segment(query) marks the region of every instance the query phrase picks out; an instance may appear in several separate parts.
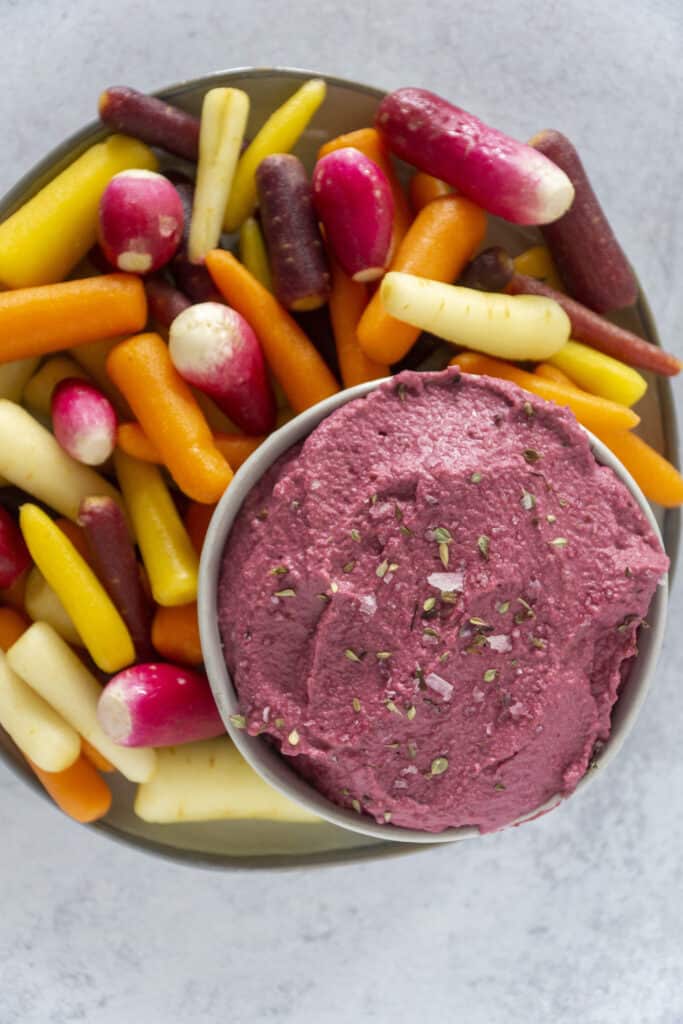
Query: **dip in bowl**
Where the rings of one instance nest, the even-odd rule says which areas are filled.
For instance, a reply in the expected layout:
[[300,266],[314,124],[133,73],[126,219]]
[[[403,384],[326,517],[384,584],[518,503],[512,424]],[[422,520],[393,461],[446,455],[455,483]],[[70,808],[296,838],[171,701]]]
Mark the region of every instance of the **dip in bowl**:
[[[593,762],[605,761],[630,726],[656,656],[664,617],[666,558],[648,505],[622,467],[574,421],[572,414],[501,381],[465,375],[455,368],[439,373],[408,373],[337,396],[292,421],[246,463],[216,511],[202,560],[199,618],[209,674],[222,715],[239,749],[265,778],[331,821],[387,838],[433,841],[492,831],[539,813],[573,792]],[[654,596],[655,627],[638,657],[636,639]],[[632,710],[613,731],[612,710],[623,685]]]

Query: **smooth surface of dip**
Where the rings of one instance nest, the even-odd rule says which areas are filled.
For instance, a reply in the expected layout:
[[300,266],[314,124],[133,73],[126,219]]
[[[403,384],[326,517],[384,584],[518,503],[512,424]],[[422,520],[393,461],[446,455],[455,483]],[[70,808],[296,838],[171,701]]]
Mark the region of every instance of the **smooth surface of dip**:
[[588,767],[595,745],[609,736],[611,710],[636,648],[636,633],[668,560],[631,495],[610,470],[596,464],[587,440],[570,413],[503,382],[463,375],[453,369],[435,374],[403,373],[368,396],[339,408],[267,472],[242,506],[226,546],[219,590],[219,621],[226,659],[250,733],[269,734],[296,770],[333,802],[395,825],[435,832],[467,824],[489,832],[535,809],[555,794],[571,792]]

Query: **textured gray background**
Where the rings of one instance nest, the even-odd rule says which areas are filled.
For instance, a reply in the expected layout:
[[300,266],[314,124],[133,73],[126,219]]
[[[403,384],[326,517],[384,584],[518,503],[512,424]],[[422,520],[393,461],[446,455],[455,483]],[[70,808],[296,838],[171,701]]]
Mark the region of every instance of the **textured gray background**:
[[[116,1024],[127,1019],[149,1024],[277,1021],[328,1024],[465,1020],[470,1024],[679,1024],[683,1023],[681,850],[683,846],[681,647],[681,586],[674,595],[669,633],[653,693],[617,765],[581,799],[521,830],[403,860],[293,874],[209,874],[157,862],[78,829],[33,798],[6,772],[1,770],[0,909],[0,1024]],[[1,131],[0,193],[64,136],[92,117],[99,90],[116,82],[150,89],[225,66],[279,64],[306,66],[388,87],[417,83],[433,88],[523,138],[542,127],[561,127],[579,143],[595,184],[648,293],[666,345],[683,357],[682,55],[681,0],[524,0],[455,4],[450,0],[358,3],[348,12],[334,2],[276,4],[273,0],[143,3],[138,0],[0,0]]]

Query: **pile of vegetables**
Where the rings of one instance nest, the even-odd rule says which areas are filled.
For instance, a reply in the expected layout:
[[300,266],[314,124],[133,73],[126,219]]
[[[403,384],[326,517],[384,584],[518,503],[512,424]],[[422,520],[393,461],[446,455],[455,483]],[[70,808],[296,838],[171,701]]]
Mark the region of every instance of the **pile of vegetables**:
[[[93,821],[108,812],[112,795],[103,775],[116,769],[138,786],[136,813],[153,822],[255,817],[308,821],[308,814],[269,789],[241,760],[226,735],[203,670],[196,604],[199,554],[212,512],[236,470],[277,426],[341,388],[388,375],[394,365],[417,357],[426,332],[455,345],[453,359],[463,371],[505,378],[550,401],[567,406],[620,457],[650,499],[668,507],[683,504],[683,477],[633,431],[649,373],[678,374],[678,360],[604,317],[636,301],[637,285],[570,140],[551,130],[520,144],[425,89],[401,89],[382,100],[375,123],[324,143],[311,174],[292,151],[326,97],[324,81],[306,82],[246,141],[250,97],[235,88],[215,88],[206,93],[200,119],[127,87],[108,88],[100,97],[99,116],[116,134],[86,151],[0,226],[0,524],[0,723],[58,805],[78,821]],[[500,248],[483,248],[489,215],[540,228],[544,242],[514,257]],[[183,159],[192,172],[159,174],[159,150]],[[416,169],[405,192],[393,157]]]

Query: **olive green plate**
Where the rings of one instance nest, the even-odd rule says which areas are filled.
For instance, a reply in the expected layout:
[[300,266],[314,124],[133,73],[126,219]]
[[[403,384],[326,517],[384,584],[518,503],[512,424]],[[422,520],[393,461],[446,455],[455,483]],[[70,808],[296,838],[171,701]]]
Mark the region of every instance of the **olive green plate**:
[[[116,775],[112,810],[104,820],[90,826],[111,838],[156,855],[203,867],[252,869],[308,866],[403,855],[412,851],[429,849],[429,845],[394,844],[368,838],[328,824],[290,824],[245,821],[168,825],[150,825],[135,817],[132,808],[135,787]],[[248,131],[252,134],[272,111],[304,81],[316,73],[284,68],[255,68],[220,72],[164,89],[157,95],[199,116],[203,97],[208,88],[228,85],[246,90],[252,102]],[[369,86],[327,77],[328,96],[295,151],[310,167],[320,144],[332,136],[371,124],[382,92]],[[82,152],[106,134],[98,123],[92,123],[60,145],[21,180],[0,203],[1,222]],[[653,376],[646,396],[638,406],[644,438],[677,464],[677,433],[671,391],[667,381]],[[500,241],[515,254],[539,240],[533,229],[518,229],[493,220],[487,244]],[[0,756],[34,791],[50,803],[13,744],[0,729]],[[619,323],[656,342],[656,330],[646,302],[642,294],[636,307],[620,315]],[[680,526],[679,510],[656,514],[673,564],[676,560]],[[432,354],[424,368],[437,368],[446,364],[450,353],[443,347]],[[184,166],[181,160],[172,158],[162,161],[162,169]]]

